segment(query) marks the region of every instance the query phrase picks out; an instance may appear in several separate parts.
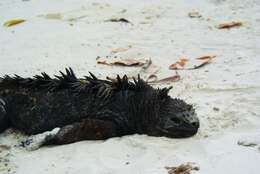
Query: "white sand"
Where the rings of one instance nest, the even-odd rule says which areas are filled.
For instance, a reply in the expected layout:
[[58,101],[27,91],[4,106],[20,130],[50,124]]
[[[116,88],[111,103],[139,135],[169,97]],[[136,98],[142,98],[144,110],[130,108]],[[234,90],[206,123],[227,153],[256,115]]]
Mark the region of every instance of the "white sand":
[[[231,174],[259,174],[260,168],[260,104],[260,1],[256,0],[163,0],[159,1],[153,0],[113,0],[109,1],[57,0],[31,0],[27,1],[17,0],[0,0],[0,22],[1,26],[6,20],[17,17],[27,19],[24,23],[8,28],[0,26],[0,75],[17,73],[25,76],[29,76],[43,71],[52,74],[70,65],[80,77],[90,71],[103,78],[117,74],[125,74],[133,75],[139,72],[141,68],[97,65],[95,57],[111,55],[110,51],[114,48],[132,46],[128,51],[118,54],[124,57],[135,58],[151,58],[154,64],[160,66],[160,71],[156,74],[161,78],[173,75],[174,71],[168,70],[168,66],[176,61],[181,56],[195,57],[210,54],[218,55],[212,63],[200,69],[189,71],[179,71],[182,80],[176,83],[160,85],[174,85],[171,96],[182,98],[195,105],[201,124],[200,132],[194,137],[186,139],[177,139],[157,138],[140,135],[128,136],[121,138],[115,138],[104,141],[85,141],[63,146],[45,147],[33,152],[29,152],[16,146],[24,136],[8,131],[0,135],[0,173],[35,174],[75,174],[115,174],[119,173],[140,174],[166,174],[165,166],[173,166],[188,162],[195,162],[201,169],[193,173],[214,174],[224,173]],[[225,30],[220,30],[214,27],[219,23],[227,20],[240,20],[245,24],[241,27]],[[132,24],[103,22],[111,18],[127,18]],[[194,10],[202,14],[201,18],[188,18],[188,13]],[[4,145],[11,146],[10,150]]]

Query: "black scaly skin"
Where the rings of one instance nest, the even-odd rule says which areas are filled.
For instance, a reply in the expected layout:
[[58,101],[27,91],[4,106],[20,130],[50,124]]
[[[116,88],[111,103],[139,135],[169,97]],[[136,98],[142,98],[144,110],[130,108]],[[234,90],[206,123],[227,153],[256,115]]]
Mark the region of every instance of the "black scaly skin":
[[120,136],[138,133],[139,134],[146,134],[154,136],[181,137],[187,137],[196,134],[199,126],[199,122],[192,106],[179,99],[172,99],[168,94],[170,88],[154,89],[139,77],[131,83],[125,75],[122,79],[118,75],[116,80],[102,80],[97,78],[92,74],[81,79],[77,78],[70,67],[64,74],[62,71],[60,76],[51,77],[45,73],[29,78],[23,78],[17,75],[12,77],[6,76],[0,79],[0,132],[11,126],[27,134],[32,135],[52,130],[53,128],[60,127],[59,137],[56,140],[56,144],[61,144],[73,142],[85,139],[104,139],[116,136]]

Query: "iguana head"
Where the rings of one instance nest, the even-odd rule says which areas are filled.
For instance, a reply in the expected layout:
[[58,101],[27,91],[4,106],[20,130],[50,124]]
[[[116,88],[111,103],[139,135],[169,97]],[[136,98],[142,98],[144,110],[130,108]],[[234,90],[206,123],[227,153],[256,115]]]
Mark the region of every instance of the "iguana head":
[[184,101],[180,99],[175,98],[171,98],[168,94],[169,88],[157,89],[157,97],[158,103],[149,107],[158,108],[156,109],[150,109],[153,110],[149,115],[151,120],[149,126],[147,133],[148,135],[157,136],[164,136],[172,138],[183,138],[192,136],[196,134],[199,128],[199,120],[192,105],[188,104]]
[[117,80],[111,82],[115,90],[114,95],[116,99],[114,105],[113,109],[113,113],[117,113],[121,119],[114,117],[118,125],[120,125],[120,131],[122,134],[137,133],[146,134],[152,136],[164,136],[172,138],[183,138],[192,136],[196,134],[198,130],[199,126],[199,120],[192,105],[188,104],[184,101],[176,98],[172,98],[168,93],[172,87],[168,88],[154,88],[138,76],[138,80],[134,79],[134,83],[129,81],[125,75],[122,79],[118,75]]
[[199,126],[199,120],[192,105],[187,104],[187,103],[182,100],[169,98],[167,103],[166,101],[163,106],[161,106],[158,118],[158,122],[155,127],[155,132],[157,132],[159,136],[160,135],[168,137],[177,138],[183,138],[192,136],[196,134],[198,130]]

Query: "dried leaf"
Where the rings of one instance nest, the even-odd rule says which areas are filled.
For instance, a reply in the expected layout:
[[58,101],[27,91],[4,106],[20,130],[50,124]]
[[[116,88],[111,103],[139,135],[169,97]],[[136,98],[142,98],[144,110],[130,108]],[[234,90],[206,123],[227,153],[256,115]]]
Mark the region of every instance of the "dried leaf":
[[164,78],[158,81],[159,82],[176,82],[180,80],[180,78],[181,80],[180,75],[175,75],[173,76],[169,76],[171,77]]
[[106,59],[102,58],[98,56],[96,59],[97,63],[100,64],[108,64]]
[[179,69],[178,66],[184,67],[185,65],[189,60],[186,58],[180,58],[180,59],[176,61],[177,62],[169,66],[171,67],[168,68],[176,70]]
[[212,59],[216,57],[216,55],[204,55],[206,56],[202,56],[195,59],[202,60],[207,60]]
[[145,64],[146,63],[145,59],[143,62],[142,60],[130,59],[126,58],[128,59],[116,58],[107,59],[99,57],[96,59],[98,64],[114,65],[130,66],[141,66]]
[[130,49],[131,48],[133,47],[130,45],[126,48],[116,48],[111,50],[111,53],[115,54],[116,53],[120,52],[124,52]]
[[177,74],[173,76],[168,77],[158,80],[157,81],[158,77],[157,76],[153,74],[154,75],[150,75],[147,79],[146,81],[149,83],[157,83],[172,82],[176,82],[180,80],[181,78],[180,79],[180,75]]
[[175,63],[171,65],[170,64],[169,69],[175,70],[179,69],[177,67],[177,64]]
[[190,174],[191,171],[194,170],[198,171],[199,169],[199,167],[198,166],[194,166],[195,164],[196,163],[187,162],[189,163],[178,165],[180,166],[174,167],[167,167],[166,165],[165,169],[168,170],[168,174]]
[[145,63],[140,62],[139,60],[131,59],[116,59],[112,61],[112,64],[118,65],[131,66],[138,66],[139,65],[140,66],[144,64]]
[[230,21],[226,22],[223,22],[218,25],[217,28],[222,29],[228,29],[229,28],[242,26],[244,24],[240,21]]
[[189,68],[189,70],[196,69],[198,69],[205,66],[206,65],[210,63],[211,62],[207,61],[200,64],[201,65],[196,65],[192,68]]
[[26,21],[27,20],[21,19],[11,19],[7,21],[4,23],[5,28],[6,27],[8,27],[19,24]]
[[151,59],[150,59],[147,61],[146,62],[142,67],[140,71],[140,74],[144,74],[142,73],[149,74],[156,74],[160,69],[160,67],[156,65],[153,64]]
[[146,82],[151,83],[156,83],[158,78],[157,75],[153,74],[149,76],[148,77],[146,80]]
[[194,59],[181,58],[175,62],[176,63],[170,65],[169,68],[169,69],[176,70],[191,70],[200,68],[210,63],[212,59],[216,57],[215,55],[206,55],[204,56],[198,57]]
[[196,11],[191,11],[193,12],[189,12],[188,15],[189,17],[194,18],[199,18],[203,16],[198,12]]
[[189,60],[185,58],[181,58],[178,62],[177,60],[177,64],[178,64],[183,67],[185,66],[185,65],[188,61]]

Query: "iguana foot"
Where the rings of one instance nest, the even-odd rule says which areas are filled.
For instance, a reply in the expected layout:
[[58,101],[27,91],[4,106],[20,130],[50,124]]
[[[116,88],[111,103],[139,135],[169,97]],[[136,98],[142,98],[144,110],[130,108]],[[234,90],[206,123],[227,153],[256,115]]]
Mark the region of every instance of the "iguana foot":
[[60,128],[55,128],[51,131],[47,131],[43,133],[39,134],[33,135],[27,138],[23,141],[21,143],[22,146],[26,148],[26,150],[32,151],[35,150],[39,149],[40,147],[46,144],[48,144],[48,142],[52,140],[57,134],[59,132]]

